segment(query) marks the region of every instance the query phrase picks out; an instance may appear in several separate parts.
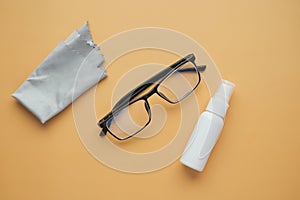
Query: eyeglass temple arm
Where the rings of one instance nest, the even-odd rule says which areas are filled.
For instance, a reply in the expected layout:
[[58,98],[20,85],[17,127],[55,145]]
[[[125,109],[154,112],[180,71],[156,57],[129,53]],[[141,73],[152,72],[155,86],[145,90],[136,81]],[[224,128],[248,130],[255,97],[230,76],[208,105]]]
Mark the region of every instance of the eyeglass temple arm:
[[[193,72],[194,70],[194,68],[186,68],[178,70],[180,72]],[[206,69],[206,65],[199,65],[201,66],[196,66],[198,71],[202,72]]]

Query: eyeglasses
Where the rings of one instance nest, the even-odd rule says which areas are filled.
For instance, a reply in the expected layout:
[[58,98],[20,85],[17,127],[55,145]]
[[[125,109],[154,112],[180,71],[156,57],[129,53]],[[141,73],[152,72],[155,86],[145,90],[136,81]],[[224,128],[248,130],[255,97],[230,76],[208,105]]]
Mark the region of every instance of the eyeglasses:
[[[124,96],[116,103],[111,112],[110,112],[97,123],[102,129],[100,136],[105,136],[108,131],[114,138],[121,140],[125,140],[141,132],[151,121],[151,109],[148,100],[153,94],[156,94],[171,104],[175,104],[181,101],[194,91],[194,90],[199,84],[201,80],[200,71],[205,71],[206,65],[198,66],[195,63],[195,58],[194,54],[190,54],[168,67],[139,85]],[[147,89],[151,86],[154,88]],[[145,93],[146,89],[150,90]]]

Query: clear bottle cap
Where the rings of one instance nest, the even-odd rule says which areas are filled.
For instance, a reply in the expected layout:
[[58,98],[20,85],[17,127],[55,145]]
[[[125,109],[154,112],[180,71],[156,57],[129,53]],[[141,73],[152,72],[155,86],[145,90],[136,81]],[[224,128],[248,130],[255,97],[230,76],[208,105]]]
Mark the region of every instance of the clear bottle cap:
[[226,80],[222,80],[222,82],[217,90],[214,95],[209,102],[209,103],[206,110],[214,113],[222,117],[223,119],[225,116],[229,105],[228,103],[233,92],[233,90],[235,86],[233,83]]

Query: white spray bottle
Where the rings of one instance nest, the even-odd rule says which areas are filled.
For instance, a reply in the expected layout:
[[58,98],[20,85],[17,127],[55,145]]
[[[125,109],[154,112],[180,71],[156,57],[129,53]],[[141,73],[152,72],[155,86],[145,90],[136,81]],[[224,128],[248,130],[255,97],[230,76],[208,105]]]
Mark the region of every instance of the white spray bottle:
[[229,107],[228,103],[232,93],[235,86],[234,84],[223,79],[218,89],[214,95],[210,100],[205,112],[203,112],[200,116],[183,154],[180,160],[183,164],[191,168],[201,172],[204,168],[206,164],[211,152],[217,141],[224,124],[224,118]]

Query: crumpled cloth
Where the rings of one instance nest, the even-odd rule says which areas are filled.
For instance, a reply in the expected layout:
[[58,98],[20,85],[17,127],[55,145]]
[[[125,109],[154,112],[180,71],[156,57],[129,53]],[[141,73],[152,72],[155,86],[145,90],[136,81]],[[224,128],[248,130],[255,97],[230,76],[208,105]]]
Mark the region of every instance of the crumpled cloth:
[[[106,72],[102,64],[104,59],[102,54],[99,51],[99,47],[93,42],[87,21],[81,28],[73,32],[66,40],[59,43],[58,45],[45,59],[12,95],[16,99],[30,111],[43,123],[45,122],[60,112],[87,90],[96,84],[101,80],[106,77]],[[76,90],[74,90],[74,84],[76,80]],[[81,73],[77,73],[80,69]]]

